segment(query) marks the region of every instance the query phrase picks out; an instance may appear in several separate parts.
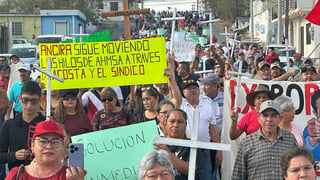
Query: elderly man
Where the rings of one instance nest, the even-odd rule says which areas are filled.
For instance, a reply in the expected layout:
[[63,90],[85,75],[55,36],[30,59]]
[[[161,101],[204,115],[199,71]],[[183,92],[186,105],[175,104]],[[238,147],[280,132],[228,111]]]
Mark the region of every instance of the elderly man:
[[298,69],[294,69],[289,71],[282,75],[274,79],[271,78],[270,69],[270,64],[265,61],[263,61],[259,63],[257,67],[257,74],[261,80],[271,80],[271,79],[275,81],[282,81],[286,80],[291,76],[295,76],[299,71]]
[[260,130],[250,135],[245,137],[240,143],[236,158],[232,176],[232,180],[253,180],[257,179],[262,180],[278,180],[282,179],[280,169],[280,165],[279,161],[280,159],[281,153],[287,149],[297,146],[297,142],[293,134],[289,132],[280,129],[278,126],[280,122],[280,108],[278,104],[271,100],[269,100],[262,103],[259,111],[258,120],[261,126]]
[[[199,86],[197,82],[190,82],[183,87],[183,93],[185,98],[182,99],[181,105],[181,109],[185,111],[188,117],[187,122],[187,135],[190,135],[192,131],[193,117],[193,113],[195,109],[201,112],[200,114],[199,131],[199,136],[198,140],[208,142],[212,141],[220,144],[220,138],[218,130],[216,127],[216,113],[212,105],[206,102],[199,99],[200,93]],[[202,149],[201,152],[201,162],[199,168],[200,175],[200,179],[212,179],[212,174],[211,159],[210,150]],[[221,151],[217,151],[216,158],[216,164],[220,165],[222,160],[222,155]]]

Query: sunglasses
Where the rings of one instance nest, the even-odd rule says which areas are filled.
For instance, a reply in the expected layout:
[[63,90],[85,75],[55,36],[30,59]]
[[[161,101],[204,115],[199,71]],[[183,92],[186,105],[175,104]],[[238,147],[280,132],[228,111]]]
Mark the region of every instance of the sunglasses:
[[102,97],[101,102],[105,102],[108,101],[109,102],[113,101],[113,97],[108,97],[110,98],[103,98]]
[[78,97],[74,96],[66,96],[62,97],[62,99],[68,101],[66,100],[72,99],[70,100],[74,100]]
[[32,102],[30,103],[34,105],[37,104],[40,100],[41,99],[32,98],[34,99],[25,98],[21,98],[21,102],[24,104],[28,104],[28,102]]

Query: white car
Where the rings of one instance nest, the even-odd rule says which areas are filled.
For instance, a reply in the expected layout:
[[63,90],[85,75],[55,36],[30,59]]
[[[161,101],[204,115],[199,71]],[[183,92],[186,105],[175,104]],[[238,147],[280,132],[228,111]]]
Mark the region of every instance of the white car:
[[[277,45],[271,44],[273,45],[267,45],[265,49],[265,54],[267,55],[269,51],[269,50],[272,46],[274,48],[274,52],[279,55],[280,62],[283,64],[286,64],[287,62],[286,55],[286,51],[281,51],[279,50],[286,49],[286,46],[284,45]],[[289,46],[289,58],[292,58],[293,60],[293,54],[297,53],[296,52],[295,47]]]
[[17,55],[20,59],[21,62],[25,63],[38,64],[39,62],[39,55],[38,46],[32,45],[22,45],[14,47],[13,47],[9,50],[9,54],[13,54]]
[[36,38],[33,43],[33,45],[39,45],[41,43],[60,43],[66,39],[64,35],[52,34],[54,35],[41,35]]
[[29,45],[28,41],[25,39],[13,39],[12,42],[12,47],[14,47],[24,45]]

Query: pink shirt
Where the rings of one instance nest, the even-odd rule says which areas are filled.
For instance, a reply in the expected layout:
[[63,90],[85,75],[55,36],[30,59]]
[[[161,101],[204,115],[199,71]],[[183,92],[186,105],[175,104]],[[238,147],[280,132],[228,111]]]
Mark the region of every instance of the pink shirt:
[[291,125],[292,127],[291,132],[295,137],[298,144],[298,146],[303,146],[304,144],[304,142],[302,138],[302,131],[300,127],[296,124],[292,122],[291,121]]

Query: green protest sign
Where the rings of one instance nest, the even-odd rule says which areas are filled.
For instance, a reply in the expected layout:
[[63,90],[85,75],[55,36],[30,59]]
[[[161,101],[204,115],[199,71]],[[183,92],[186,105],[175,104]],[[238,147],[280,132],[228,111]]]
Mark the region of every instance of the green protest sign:
[[[102,42],[111,41],[110,33],[107,29],[106,31],[99,32],[91,34],[88,36],[83,36],[82,38],[82,42]],[[69,40],[62,41],[62,43],[71,43],[73,42],[72,39],[67,39]],[[75,37],[75,42],[79,43],[80,42],[80,38],[78,36],[76,39]]]
[[163,28],[159,28],[158,30],[157,28],[157,32],[159,36],[163,36],[164,34],[164,29]]
[[203,35],[208,36],[210,35],[210,33],[209,29],[203,29]]
[[153,149],[153,140],[158,134],[158,133],[155,121],[147,121],[149,122],[135,124],[131,125],[88,133],[72,137],[72,142],[77,143],[84,143],[84,158],[85,168],[88,172],[85,179],[117,179],[136,180],[138,171],[137,172],[138,165],[142,157],[148,152]]
[[201,46],[205,46],[203,45],[207,44],[207,39],[204,37],[200,37],[199,40],[199,44],[200,42]]
[[188,35],[187,34],[186,39],[192,39],[192,41],[196,43],[197,44],[198,44],[199,38],[199,36],[197,35]]
[[151,36],[157,33],[156,32],[155,30],[151,30]]

